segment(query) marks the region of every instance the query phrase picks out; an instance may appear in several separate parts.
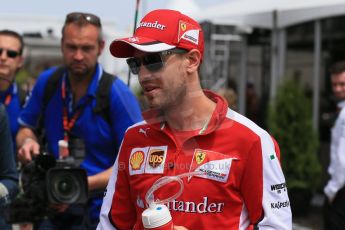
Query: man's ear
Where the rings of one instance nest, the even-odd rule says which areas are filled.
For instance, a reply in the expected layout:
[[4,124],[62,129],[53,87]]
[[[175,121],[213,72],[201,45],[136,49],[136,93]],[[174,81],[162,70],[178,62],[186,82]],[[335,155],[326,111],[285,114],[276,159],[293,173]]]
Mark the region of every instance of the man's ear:
[[104,49],[105,45],[105,41],[103,40],[102,39],[99,43],[99,51],[98,56],[100,56]]
[[23,66],[24,62],[24,56],[21,55],[19,58],[18,64],[17,69],[18,67],[18,70]]
[[63,52],[63,38],[64,40],[63,36],[60,40],[60,48],[62,54]]
[[186,57],[188,61],[187,72],[191,73],[197,71],[200,65],[201,61],[201,55],[200,51],[196,49],[191,49],[186,55]]

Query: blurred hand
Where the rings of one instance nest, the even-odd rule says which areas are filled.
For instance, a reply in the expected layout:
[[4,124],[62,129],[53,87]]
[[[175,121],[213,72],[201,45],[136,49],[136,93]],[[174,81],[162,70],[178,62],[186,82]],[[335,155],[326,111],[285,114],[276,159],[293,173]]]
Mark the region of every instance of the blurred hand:
[[188,230],[188,229],[182,226],[175,226],[174,224],[173,229],[174,230]]
[[40,147],[38,143],[33,139],[31,138],[27,138],[23,143],[23,145],[19,148],[18,153],[18,159],[22,164],[26,164],[32,161],[32,156],[34,155],[38,155],[39,153]]
[[20,224],[19,226],[19,230],[32,230],[33,229],[33,225],[30,223],[23,223],[25,224]]
[[66,210],[69,206],[69,204],[50,204],[49,207],[56,211],[56,212],[61,213],[65,211],[66,211]]
[[334,196],[333,198],[328,198],[329,205],[330,204],[332,204],[334,200]]

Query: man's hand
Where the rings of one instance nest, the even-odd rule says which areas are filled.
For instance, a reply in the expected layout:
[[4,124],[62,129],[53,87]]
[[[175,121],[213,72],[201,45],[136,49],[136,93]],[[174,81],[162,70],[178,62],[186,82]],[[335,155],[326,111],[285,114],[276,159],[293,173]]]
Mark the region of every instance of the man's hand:
[[55,212],[60,213],[65,212],[66,210],[69,206],[69,204],[50,204],[49,207],[52,208]]
[[26,138],[23,142],[22,146],[19,148],[18,153],[18,159],[22,164],[26,164],[31,161],[32,161],[32,156],[34,155],[38,155],[39,153],[40,147],[39,145],[34,139],[30,138]]
[[173,226],[173,230],[188,230],[188,229],[182,226]]
[[20,230],[32,230],[33,228],[33,224],[29,223],[22,223],[24,224],[20,224],[19,227]]
[[333,198],[328,198],[328,203],[331,204],[333,203],[335,197],[331,197]]

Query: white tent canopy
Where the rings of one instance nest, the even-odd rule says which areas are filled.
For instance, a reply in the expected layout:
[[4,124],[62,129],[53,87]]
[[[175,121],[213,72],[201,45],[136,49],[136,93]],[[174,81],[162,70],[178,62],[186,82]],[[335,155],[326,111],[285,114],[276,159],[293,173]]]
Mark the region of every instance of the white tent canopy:
[[231,1],[224,4],[217,5],[208,9],[198,12],[193,15],[197,20],[202,21],[206,20],[218,24],[227,24],[251,26],[261,28],[274,28],[274,16],[273,12],[277,12],[276,16],[276,26],[280,28],[304,22],[323,18],[332,16],[343,15],[345,11],[345,4],[344,0],[302,0],[304,1],[296,0],[262,0],[258,2],[251,0],[234,0],[236,1]]
[[[272,29],[271,40],[271,73],[270,94],[272,98],[275,96],[278,85],[285,72],[286,40],[286,27],[307,22],[314,22],[314,49],[313,72],[313,125],[317,128],[318,120],[318,113],[320,94],[319,96],[320,78],[320,71],[322,43],[322,25],[320,20],[325,18],[345,15],[345,0],[262,0],[258,1],[250,0],[233,0],[223,4],[217,5],[193,14],[193,17],[200,21],[209,21],[215,24],[251,27],[258,28]],[[246,66],[242,68],[244,78]],[[245,56],[243,62],[246,63]],[[242,79],[242,83],[246,80]]]

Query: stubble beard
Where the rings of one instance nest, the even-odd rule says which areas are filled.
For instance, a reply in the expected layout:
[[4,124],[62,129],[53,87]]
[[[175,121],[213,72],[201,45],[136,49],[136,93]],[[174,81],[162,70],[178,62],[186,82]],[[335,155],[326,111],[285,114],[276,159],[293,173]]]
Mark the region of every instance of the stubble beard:
[[82,77],[90,75],[92,70],[91,69],[86,67],[82,69],[74,69],[72,65],[71,66],[67,66],[68,71],[74,76],[78,78],[82,78]]
[[161,110],[168,112],[174,110],[180,106],[183,102],[187,94],[187,88],[185,82],[183,82],[183,83],[175,87],[174,89],[170,90],[169,91],[163,99],[164,99],[163,103],[161,103]]

